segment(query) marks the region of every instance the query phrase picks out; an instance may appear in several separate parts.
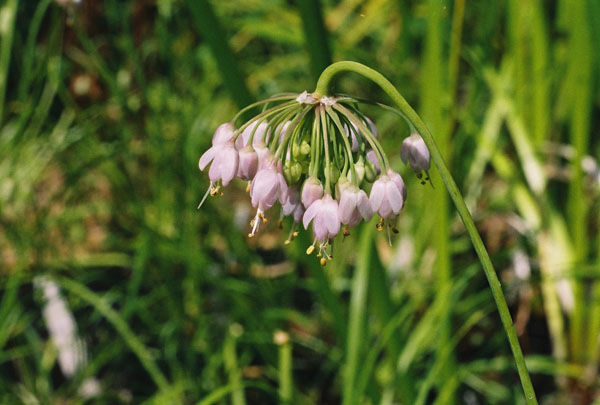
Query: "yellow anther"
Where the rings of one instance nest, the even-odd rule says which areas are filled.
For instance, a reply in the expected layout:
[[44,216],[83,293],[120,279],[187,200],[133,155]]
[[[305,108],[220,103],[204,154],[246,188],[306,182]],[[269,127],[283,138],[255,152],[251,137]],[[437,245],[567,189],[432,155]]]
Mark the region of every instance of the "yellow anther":
[[333,259],[333,256],[329,256],[328,259],[330,261],[334,260]]
[[344,237],[346,237],[350,235],[349,227],[345,226],[343,228],[343,233]]
[[294,231],[293,233],[293,237],[297,237],[299,233],[297,232],[299,231]]
[[328,261],[324,258],[321,258],[320,261],[321,266],[326,266],[327,262]]
[[250,184],[249,182],[245,190],[247,193],[250,191]]
[[278,228],[281,229],[283,228],[283,222],[280,218],[277,223]]
[[312,245],[307,248],[306,253],[308,255],[312,254],[315,248],[313,245]]
[[222,192],[220,192],[220,196],[223,196],[225,194]]
[[320,252],[315,256],[318,258],[322,257],[322,255]]
[[254,227],[255,221],[255,219],[252,219],[250,222],[250,226],[253,227]]
[[285,241],[284,244],[285,245],[289,245],[291,242],[291,240],[289,239]]
[[254,234],[253,233],[249,233],[248,236],[250,238],[254,237]]

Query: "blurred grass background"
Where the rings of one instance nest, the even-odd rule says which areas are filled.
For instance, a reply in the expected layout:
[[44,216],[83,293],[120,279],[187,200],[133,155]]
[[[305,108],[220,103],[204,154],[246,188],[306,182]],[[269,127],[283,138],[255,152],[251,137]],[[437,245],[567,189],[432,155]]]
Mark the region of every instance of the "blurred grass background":
[[[368,0],[226,0],[34,1],[4,0],[0,8],[0,397],[3,404],[140,404],[244,403],[524,404],[514,364],[483,272],[435,170],[431,173],[435,188],[425,187],[399,161],[399,142],[409,131],[399,118],[384,110],[364,108],[376,123],[393,165],[406,179],[409,197],[392,247],[369,223],[336,245],[336,259],[324,268],[303,253],[311,238],[304,233],[289,246],[282,245],[291,223],[278,230],[274,211],[269,226],[254,240],[246,237],[251,208],[242,183],[229,186],[222,197],[210,198],[199,212],[195,208],[209,181],[196,165],[218,125],[232,118],[239,107],[278,92],[313,90],[318,72],[333,60],[356,60],[379,70],[392,81],[429,124],[467,200],[501,278],[538,396],[543,404],[600,404],[600,313],[599,162],[600,0],[410,1]],[[77,354],[77,372],[66,377],[43,315],[48,300],[38,282],[42,276],[57,283],[87,352]],[[358,97],[387,102],[381,91],[361,78],[347,74],[338,80],[336,90]],[[97,389],[81,389],[92,378]]]

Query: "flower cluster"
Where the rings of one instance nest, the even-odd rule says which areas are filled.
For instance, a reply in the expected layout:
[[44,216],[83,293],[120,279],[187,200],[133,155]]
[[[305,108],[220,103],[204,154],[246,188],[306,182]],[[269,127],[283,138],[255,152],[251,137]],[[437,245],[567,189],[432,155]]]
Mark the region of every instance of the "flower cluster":
[[[406,189],[402,177],[390,168],[389,161],[378,140],[378,132],[373,122],[359,111],[356,100],[346,97],[321,97],[305,92],[301,94],[283,94],[251,105],[242,110],[232,121],[221,125],[214,134],[211,147],[200,157],[199,168],[204,171],[210,163],[209,175],[210,185],[200,205],[204,202],[207,196],[221,194],[221,187],[229,184],[235,176],[247,182],[252,204],[257,211],[250,223],[249,237],[254,236],[262,223],[267,221],[265,213],[279,201],[283,216],[292,216],[294,223],[286,244],[297,235],[297,227],[301,222],[306,230],[311,224],[315,242],[306,250],[308,255],[317,249],[322,266],[333,256],[333,239],[340,231],[348,237],[350,228],[370,219],[375,214],[379,215],[378,229],[396,232],[395,223],[407,197]],[[403,142],[401,158],[418,173],[429,170],[429,152],[419,135],[413,134]],[[263,111],[237,128],[235,123],[244,111],[263,105]]]

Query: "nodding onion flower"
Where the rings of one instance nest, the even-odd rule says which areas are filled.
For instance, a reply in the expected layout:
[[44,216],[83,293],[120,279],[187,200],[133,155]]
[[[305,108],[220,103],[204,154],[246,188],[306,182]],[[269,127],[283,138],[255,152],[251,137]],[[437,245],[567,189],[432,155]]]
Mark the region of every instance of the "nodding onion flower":
[[[214,134],[212,145],[200,158],[199,166],[202,171],[209,165],[210,186],[202,200],[201,205],[209,194],[213,196],[222,194],[220,186],[226,186],[235,176],[247,182],[252,204],[256,209],[256,214],[250,223],[250,237],[255,235],[261,222],[266,222],[266,212],[279,202],[282,216],[292,216],[294,224],[286,245],[298,234],[297,227],[301,222],[306,229],[311,226],[315,241],[307,250],[308,255],[317,249],[321,264],[325,265],[333,256],[333,238],[343,229],[343,236],[349,236],[350,228],[370,219],[375,213],[381,217],[376,229],[396,232],[395,223],[406,199],[406,189],[402,177],[390,168],[389,161],[378,140],[378,132],[373,121],[360,112],[357,101],[345,96],[327,97],[304,92],[300,94],[281,94],[253,104],[240,111],[231,122],[221,125]],[[419,173],[429,169],[429,153],[418,135],[413,134],[403,142],[401,158]],[[262,105],[262,112],[236,127],[243,112]]]

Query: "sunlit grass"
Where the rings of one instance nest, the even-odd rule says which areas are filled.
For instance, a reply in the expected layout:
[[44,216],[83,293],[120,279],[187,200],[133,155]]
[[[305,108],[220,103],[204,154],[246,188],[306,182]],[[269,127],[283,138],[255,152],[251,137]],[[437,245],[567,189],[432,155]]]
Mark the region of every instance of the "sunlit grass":
[[[324,269],[304,254],[311,235],[301,234],[291,246],[283,247],[289,223],[276,230],[277,215],[256,239],[246,239],[249,208],[241,182],[195,211],[207,183],[196,166],[216,127],[234,116],[237,107],[279,92],[313,90],[315,70],[331,60],[356,60],[377,68],[399,88],[432,129],[472,211],[502,281],[538,396],[544,401],[590,403],[597,396],[600,319],[598,271],[600,248],[599,227],[598,57],[600,34],[596,2],[451,2],[321,1],[323,25],[300,11],[320,2],[302,1],[296,8],[286,1],[194,2],[84,2],[64,7],[53,1],[21,2],[7,0],[0,10],[0,403],[247,403],[378,403],[518,403],[523,400],[510,350],[474,253],[436,172],[426,187],[399,160],[401,138],[409,132],[395,115],[371,109],[393,167],[402,171],[410,194],[392,248],[369,224],[336,245],[336,260]],[[62,375],[41,314],[43,302],[31,286],[36,275],[56,276],[88,348],[87,364],[72,380]],[[379,89],[358,78],[341,78],[336,88],[368,100],[386,100]],[[95,399],[83,399],[79,385],[91,375],[100,380],[101,392]],[[514,256],[525,252],[529,275],[515,273]],[[290,342],[273,341],[278,330],[288,335]],[[320,40],[312,34],[325,26],[329,36]]]

